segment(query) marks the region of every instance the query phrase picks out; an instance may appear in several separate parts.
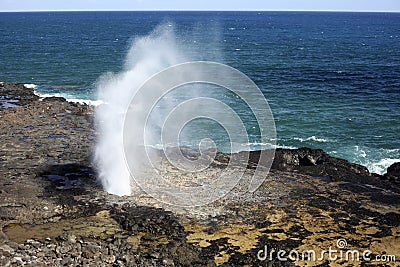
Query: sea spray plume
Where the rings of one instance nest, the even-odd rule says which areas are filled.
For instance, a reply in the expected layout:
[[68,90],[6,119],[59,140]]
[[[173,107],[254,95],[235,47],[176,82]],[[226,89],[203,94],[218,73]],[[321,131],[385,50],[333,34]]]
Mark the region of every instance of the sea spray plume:
[[[151,125],[150,115],[168,93],[188,84],[203,84],[216,85],[215,90],[225,88],[238,96],[251,110],[255,117],[260,130],[260,141],[270,143],[270,149],[261,151],[259,157],[257,166],[252,174],[247,176],[246,181],[240,185],[244,190],[253,192],[262,184],[272,164],[274,153],[276,133],[273,117],[267,101],[258,87],[251,79],[241,72],[231,67],[220,63],[203,61],[192,61],[172,66],[159,72],[142,84],[132,98],[125,117],[123,134],[124,154],[130,172],[136,183],[144,191],[159,201],[173,205],[188,207],[206,205],[224,196],[239,183],[248,168],[249,152],[245,151],[231,155],[227,164],[217,175],[201,180],[201,183],[190,186],[180,183],[181,177],[194,177],[190,174],[201,173],[213,163],[216,155],[215,144],[208,136],[199,142],[199,156],[195,158],[185,156],[182,150],[176,148],[180,143],[182,129],[193,120],[201,118],[213,121],[220,125],[227,133],[231,147],[235,144],[247,144],[249,140],[245,122],[235,110],[221,100],[211,97],[192,97],[186,100],[176,102],[172,110],[165,112],[167,116],[161,126],[161,152],[166,156],[168,164],[179,170],[183,175],[178,178],[173,172],[171,181],[171,171],[163,171],[163,162],[154,150],[149,148],[148,137],[157,133],[157,129]],[[207,149],[211,144],[211,150]]]
[[[184,99],[176,98],[172,91],[186,85],[193,84],[199,85],[203,84],[216,85],[218,89],[224,88],[235,94],[250,108],[262,130],[260,140],[264,142],[276,139],[275,127],[272,115],[267,102],[259,88],[245,74],[228,66],[215,62],[197,61],[187,62],[179,52],[172,29],[169,25],[159,27],[149,36],[135,40],[127,56],[124,69],[121,73],[104,75],[98,82],[99,99],[106,103],[96,109],[96,123],[100,134],[95,155],[95,162],[98,168],[99,178],[108,192],[120,195],[130,195],[132,190],[131,181],[147,193],[160,201],[179,206],[195,206],[207,204],[225,195],[239,182],[247,168],[249,152],[240,153],[230,159],[228,164],[218,176],[203,182],[200,186],[187,186],[183,183],[168,182],[169,172],[165,177],[157,168],[163,164],[159,159],[159,152],[149,148],[155,144],[160,146],[170,165],[186,173],[200,172],[211,164],[215,158],[216,146],[210,138],[203,138],[199,145],[200,155],[198,159],[187,158],[175,147],[180,146],[181,132],[185,125],[195,119],[202,118],[216,122],[226,130],[231,144],[247,144],[249,141],[243,119],[228,105],[222,101],[211,97],[202,97],[187,91]],[[249,179],[245,190],[254,191],[263,181],[272,163],[274,149],[270,149],[269,152],[261,153],[258,166]],[[270,148],[276,147],[273,140]],[[161,99],[167,99],[166,103]]]
[[179,50],[175,40],[174,30],[170,23],[157,27],[150,35],[143,37],[135,38],[132,43],[125,60],[124,71],[115,74],[108,73],[99,78],[97,89],[98,93],[98,99],[105,103],[97,107],[95,113],[96,128],[99,133],[95,151],[94,162],[97,168],[99,178],[105,190],[110,193],[120,195],[131,195],[131,177],[125,163],[123,151],[123,125],[124,115],[127,109],[131,99],[141,84],[156,73],[168,67],[184,61],[183,56],[178,52]]

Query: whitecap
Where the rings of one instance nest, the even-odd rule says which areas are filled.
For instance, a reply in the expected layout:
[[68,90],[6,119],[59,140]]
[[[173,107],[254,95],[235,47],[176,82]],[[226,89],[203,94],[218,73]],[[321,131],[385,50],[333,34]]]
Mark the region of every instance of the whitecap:
[[275,148],[290,149],[297,149],[297,147],[284,145],[276,145]]
[[305,140],[305,139],[297,137],[292,138],[297,141],[304,142]]
[[297,141],[304,142],[308,141],[321,142],[329,142],[329,140],[327,139],[321,138],[317,138],[316,136],[312,136],[307,138],[303,139],[305,138],[294,137],[293,139]]
[[330,140],[322,138],[317,138],[316,136],[312,136],[308,138],[305,140],[310,140],[318,142],[327,142]]
[[43,94],[39,93],[36,91],[34,91],[35,94],[40,97],[41,100],[45,98],[54,97],[61,97],[66,98],[61,94],[57,93],[51,94]]
[[291,149],[296,149],[297,147],[282,145],[277,145],[279,144],[273,145],[272,143],[264,142],[247,142],[249,143],[241,144],[242,147],[246,147],[245,151],[249,151],[264,149],[274,149],[278,148]]
[[30,89],[35,89],[37,86],[38,85],[32,84],[24,84],[24,87]]
[[82,99],[70,97],[68,95],[57,93],[50,94],[46,93],[47,94],[42,94],[34,90],[34,94],[40,97],[40,101],[44,99],[44,98],[55,97],[61,97],[65,99],[67,100],[65,101],[76,103],[85,104],[93,106],[98,106],[105,103],[101,100],[96,100]]

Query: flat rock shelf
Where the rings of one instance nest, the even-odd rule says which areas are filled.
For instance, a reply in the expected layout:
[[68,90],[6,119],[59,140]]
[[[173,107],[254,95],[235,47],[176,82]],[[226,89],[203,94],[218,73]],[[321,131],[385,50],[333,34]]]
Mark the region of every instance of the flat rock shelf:
[[[224,197],[208,205],[195,208],[180,208],[160,203],[138,189],[129,197],[120,197],[106,193],[96,180],[96,172],[91,163],[97,133],[93,124],[93,107],[69,102],[62,98],[41,98],[24,85],[2,82],[0,86],[0,129],[1,133],[0,152],[0,266],[240,266],[361,266],[377,263],[394,267],[400,265],[400,163],[393,164],[383,176],[369,173],[364,167],[330,156],[321,150],[306,148],[292,149],[277,149],[272,169],[261,186],[253,193],[243,191],[239,185]],[[395,261],[376,262],[365,259],[339,259],[319,258],[323,251],[331,248],[344,251],[371,251],[370,257],[396,255]],[[214,164],[195,181],[206,179],[228,164],[230,155],[217,153]],[[250,160],[244,177],[251,176],[258,163],[259,151],[250,152]],[[162,170],[173,180],[178,174],[161,155]],[[296,257],[295,252],[301,253],[312,249],[318,257]],[[278,250],[287,251],[285,261],[277,256]]]

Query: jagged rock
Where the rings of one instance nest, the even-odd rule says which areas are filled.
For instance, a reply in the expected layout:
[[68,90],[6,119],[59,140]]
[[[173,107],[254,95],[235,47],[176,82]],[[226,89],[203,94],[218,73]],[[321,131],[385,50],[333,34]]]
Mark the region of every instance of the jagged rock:
[[[186,235],[184,229],[179,223],[173,213],[159,208],[148,207],[144,206],[133,206],[120,209],[114,208],[111,211],[111,216],[121,225],[123,229],[128,230],[135,234],[139,232],[144,232],[149,233],[155,235],[167,235],[177,239],[184,238]],[[148,241],[153,238],[147,237]]]
[[356,164],[351,163],[343,159],[333,157],[329,155],[321,149],[302,148],[296,149],[282,149],[278,148],[276,151],[275,158],[272,167],[274,169],[285,171],[295,171],[309,175],[328,178],[332,181],[343,181],[359,183],[380,184],[380,181],[376,175],[371,175],[366,167]]
[[388,167],[386,174],[383,176],[387,179],[394,182],[399,183],[400,181],[400,162],[395,162],[397,163],[393,163],[392,165]]
[[[376,174],[371,174],[366,167],[357,164],[351,163],[343,159],[332,157],[322,150],[303,147],[298,149],[284,149],[280,148],[276,149],[274,160],[271,167],[272,170],[276,170],[289,172],[293,172],[319,177],[328,181],[338,182],[338,181],[376,185],[382,185],[382,181],[380,176]],[[250,165],[255,166],[258,162],[260,154],[260,151],[252,151],[250,154]]]
[[400,162],[395,162],[397,163],[394,163],[390,166],[388,167],[386,175],[396,177],[400,177]]
[[2,253],[2,255],[7,256],[9,256],[13,254],[14,253],[14,249],[9,246],[10,245],[4,244],[0,246],[0,250]]
[[[39,96],[35,95],[33,90],[34,89],[25,87],[24,84],[7,83],[3,82],[4,83],[0,83],[0,95],[2,96],[1,101],[2,102],[12,101],[16,106],[22,107],[33,103],[38,100],[39,100]],[[0,107],[1,109],[1,104]]]

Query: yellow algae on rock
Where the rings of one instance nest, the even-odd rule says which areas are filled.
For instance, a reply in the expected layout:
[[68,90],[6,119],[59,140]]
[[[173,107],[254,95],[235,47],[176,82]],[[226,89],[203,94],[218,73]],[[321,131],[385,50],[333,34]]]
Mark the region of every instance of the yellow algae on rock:
[[[184,225],[186,231],[190,233],[187,237],[187,242],[190,243],[195,244],[201,247],[207,247],[211,245],[211,241],[222,239],[226,239],[228,244],[233,245],[232,249],[236,251],[241,253],[245,253],[251,249],[256,248],[258,241],[258,237],[264,234],[261,232],[267,228],[258,229],[253,225],[239,224],[235,224],[224,227],[212,233],[206,232],[204,227],[198,225],[188,224]],[[225,252],[220,250],[220,253],[215,256],[215,262],[217,265],[228,261],[230,256],[230,255]]]
[[214,261],[217,266],[218,266],[229,261],[230,255],[225,252],[226,251],[221,251],[220,253],[214,256]]

